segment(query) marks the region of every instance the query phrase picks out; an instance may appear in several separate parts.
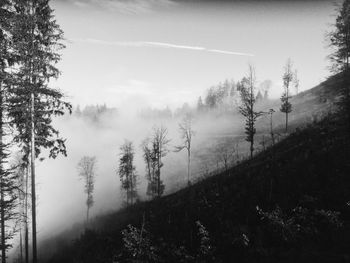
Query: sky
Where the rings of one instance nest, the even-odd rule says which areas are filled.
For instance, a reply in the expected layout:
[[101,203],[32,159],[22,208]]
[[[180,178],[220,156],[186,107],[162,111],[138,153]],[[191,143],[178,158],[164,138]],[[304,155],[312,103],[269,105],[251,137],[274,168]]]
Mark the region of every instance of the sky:
[[199,96],[203,96],[209,87],[227,79],[240,80],[247,72],[249,62],[255,66],[258,83],[270,78],[274,84],[270,93],[274,97],[279,97],[282,91],[281,78],[286,60],[291,57],[300,79],[301,90],[309,89],[323,81],[329,74],[326,57],[329,51],[326,47],[325,32],[331,29],[330,25],[334,19],[334,1],[209,1],[136,0],[53,0],[52,5],[55,10],[56,19],[64,31],[66,48],[62,53],[62,60],[58,66],[63,73],[54,85],[62,89],[74,105],[100,104],[105,103],[109,106],[118,108],[129,107],[140,109],[150,106],[175,108],[187,102],[193,105]]

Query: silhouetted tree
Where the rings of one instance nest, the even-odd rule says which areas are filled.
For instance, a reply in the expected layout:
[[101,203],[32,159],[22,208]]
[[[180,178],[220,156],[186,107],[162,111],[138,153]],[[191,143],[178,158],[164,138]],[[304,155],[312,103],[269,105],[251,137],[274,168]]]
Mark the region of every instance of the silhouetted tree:
[[[14,173],[13,169],[8,168],[9,147],[1,138],[0,146],[0,229],[1,239],[0,246],[2,251],[1,256],[2,262],[6,262],[7,255],[7,250],[12,247],[8,241],[12,239],[14,235],[15,229],[11,228],[9,223],[17,218],[17,213],[16,209],[18,202],[18,188],[17,173]],[[2,110],[0,108],[0,127],[3,127],[0,130],[0,138],[4,137],[4,119],[1,115]]]
[[30,0],[26,1],[18,0],[14,0],[16,15],[13,21],[13,32],[12,49],[16,59],[16,64],[11,87],[10,104],[9,116],[12,120],[17,131],[14,141],[20,144],[25,154],[25,160],[30,155],[30,163],[32,202],[32,247],[33,263],[37,263],[36,213],[36,203],[35,160],[38,156],[42,148],[46,148],[50,150],[50,157],[54,158],[60,153],[66,154],[66,150],[64,140],[59,137],[58,130],[53,127],[52,122],[52,116],[63,115],[65,109],[71,110],[71,105],[62,100],[63,94],[58,90],[50,88],[48,84],[50,79],[58,77],[60,71],[56,68],[56,64],[60,59],[59,50],[64,47],[60,42],[63,37],[63,33],[56,22],[52,10],[49,5],[49,0]]
[[270,116],[270,133],[272,144],[273,146],[275,143],[275,138],[273,128],[273,114],[275,111],[274,109],[270,109],[268,112],[268,113]]
[[162,158],[163,158],[167,155],[168,151],[168,145],[170,141],[167,137],[168,133],[168,131],[165,127],[161,126],[159,127],[155,127],[153,132],[152,143],[153,150],[152,157],[154,158],[154,162],[156,165],[155,173],[156,189],[157,197],[159,197],[163,194],[165,186],[164,185],[161,179],[161,169],[163,166]]
[[[27,177],[26,179],[27,171],[27,164],[23,160],[23,155],[19,152],[15,154],[15,155],[11,163],[11,169],[15,175],[16,183],[17,197],[16,216],[16,220],[18,224],[19,240],[19,262],[23,262],[24,257],[23,252],[23,244],[27,249],[27,244],[25,244],[24,236],[26,235],[25,231],[27,227],[26,220],[27,214],[26,216],[27,207],[26,209],[27,193],[27,188],[26,190],[27,182]],[[28,262],[28,257],[26,257],[26,262]]]
[[285,132],[288,132],[288,114],[293,111],[292,110],[292,106],[289,100],[290,100],[291,96],[290,95],[290,86],[293,80],[292,63],[290,59],[288,59],[284,69],[283,80],[283,84],[284,90],[283,94],[281,98],[281,106],[280,111],[284,113],[285,113]]
[[330,46],[334,51],[328,56],[332,63],[332,71],[337,72],[347,72],[349,69],[350,44],[350,0],[344,0],[342,4],[339,7],[334,27],[334,30],[328,33],[328,39],[330,43]]
[[89,212],[90,208],[94,205],[93,196],[94,187],[96,172],[96,157],[93,157],[85,156],[83,157],[82,157],[78,164],[77,169],[78,167],[79,176],[84,180],[85,186],[85,193],[87,194],[87,198],[86,202],[87,208],[86,219],[87,225],[89,222]]
[[132,142],[128,141],[124,141],[126,142],[120,147],[121,152],[120,155],[118,173],[120,177],[122,189],[126,191],[127,203],[127,205],[133,204],[137,197],[137,192],[136,185],[137,181],[136,168],[134,165],[134,156],[135,154]]
[[7,116],[8,112],[8,91],[11,84],[11,72],[10,68],[13,64],[12,39],[12,23],[14,14],[13,11],[13,2],[4,0],[6,1],[0,1],[0,231],[1,237],[0,241],[1,257],[2,263],[6,262],[8,248],[9,250],[9,245],[7,242],[12,236],[8,233],[6,228],[9,220],[13,219],[13,211],[16,200],[16,195],[14,192],[15,185],[13,179],[13,173],[6,166],[9,155],[9,146],[6,139],[6,131],[8,120]]
[[253,156],[254,150],[254,138],[256,131],[255,124],[257,119],[262,113],[255,110],[254,106],[255,106],[256,101],[254,92],[255,90],[256,81],[255,70],[253,66],[249,64],[248,76],[242,79],[241,83],[239,85],[240,94],[241,96],[242,104],[239,108],[240,113],[245,117],[245,123],[246,123],[245,127],[246,141],[250,142],[250,158],[254,157]]
[[183,151],[181,150],[186,149],[187,153],[187,179],[188,185],[190,184],[191,166],[191,154],[192,138],[195,134],[195,133],[192,128],[193,118],[191,114],[187,114],[179,125],[179,129],[181,138],[182,139],[182,143],[181,145],[176,147],[176,152]]
[[350,70],[349,66],[350,46],[350,0],[344,0],[342,4],[339,7],[334,27],[334,30],[328,33],[328,39],[333,52],[328,56],[332,64],[331,70],[335,73],[341,73],[343,80],[341,88],[342,99],[340,105],[345,111],[347,115],[348,121],[349,126],[350,124]]
[[146,178],[148,182],[147,191],[147,195],[151,196],[153,199],[156,195],[156,180],[155,176],[156,164],[153,151],[152,150],[152,145],[150,145],[150,141],[151,142],[149,138],[146,138],[142,143],[141,147],[143,152],[143,158],[145,162],[146,166]]

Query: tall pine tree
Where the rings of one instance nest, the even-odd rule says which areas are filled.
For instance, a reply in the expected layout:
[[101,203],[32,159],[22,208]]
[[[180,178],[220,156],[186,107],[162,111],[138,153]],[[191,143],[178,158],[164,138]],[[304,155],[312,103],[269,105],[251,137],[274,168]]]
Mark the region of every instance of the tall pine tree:
[[289,113],[293,112],[292,111],[292,105],[290,102],[291,97],[290,94],[290,87],[293,80],[294,76],[292,69],[292,64],[291,59],[288,59],[284,69],[283,79],[283,83],[284,91],[281,98],[281,106],[280,111],[285,114],[285,132],[288,132],[288,119]]
[[254,138],[256,131],[255,125],[257,118],[261,116],[262,112],[256,111],[255,107],[256,101],[255,97],[256,81],[255,70],[253,66],[249,64],[249,68],[247,77],[243,78],[238,88],[240,92],[242,104],[239,108],[240,113],[245,117],[245,121],[246,125],[245,124],[246,141],[250,143],[250,158],[254,157],[253,156],[254,150]]
[[11,70],[15,60],[12,48],[13,27],[14,15],[14,8],[13,1],[8,0],[4,0],[0,2],[0,236],[1,262],[5,263],[7,258],[7,251],[11,246],[8,241],[12,238],[14,233],[8,226],[9,226],[8,222],[15,219],[15,207],[17,203],[17,188],[15,179],[15,175],[8,165],[9,149],[7,130],[8,132],[8,97],[12,79]]
[[64,47],[60,42],[63,37],[63,33],[56,21],[48,0],[14,0],[16,15],[13,25],[13,48],[16,59],[16,70],[11,90],[9,115],[17,132],[14,137],[14,141],[20,144],[26,161],[30,166],[31,181],[32,225],[32,249],[33,263],[37,263],[36,198],[36,187],[35,160],[41,152],[42,147],[48,149],[50,153],[49,157],[55,158],[60,153],[66,155],[65,140],[60,137],[57,129],[52,126],[52,116],[63,115],[66,109],[71,110],[71,105],[63,101],[63,93],[49,86],[50,79],[59,77],[59,71],[56,67],[56,63],[60,60],[59,50]]
[[347,116],[348,125],[350,130],[350,69],[349,65],[350,49],[350,0],[345,0],[339,7],[333,31],[328,34],[328,38],[330,46],[332,49],[332,53],[328,56],[332,64],[331,70],[335,73],[339,73],[342,78],[342,82],[341,91],[342,99],[340,105],[343,110]]

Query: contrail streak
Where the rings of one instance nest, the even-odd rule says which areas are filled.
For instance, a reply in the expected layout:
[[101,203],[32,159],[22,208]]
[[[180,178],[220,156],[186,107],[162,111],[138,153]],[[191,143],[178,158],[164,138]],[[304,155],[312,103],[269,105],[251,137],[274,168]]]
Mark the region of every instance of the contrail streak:
[[138,41],[132,42],[107,41],[95,39],[89,39],[76,39],[71,41],[76,42],[82,42],[96,44],[115,46],[134,47],[157,47],[161,48],[180,49],[192,50],[197,51],[201,51],[215,53],[230,55],[243,56],[254,56],[254,54],[248,53],[229,51],[225,50],[213,49],[209,49],[204,47],[198,46],[191,46],[174,44],[161,42]]

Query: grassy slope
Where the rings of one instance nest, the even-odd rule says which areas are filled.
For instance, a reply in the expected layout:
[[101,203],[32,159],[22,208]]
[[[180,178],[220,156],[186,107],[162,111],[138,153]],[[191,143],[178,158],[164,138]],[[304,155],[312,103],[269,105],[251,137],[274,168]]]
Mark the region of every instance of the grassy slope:
[[[294,133],[273,148],[259,154],[251,161],[246,161],[228,171],[202,181],[192,186],[160,199],[149,202],[141,203],[113,214],[96,219],[93,226],[95,230],[84,233],[78,240],[68,243],[57,238],[55,245],[59,247],[59,252],[48,262],[112,262],[113,255],[119,254],[122,246],[121,230],[129,224],[140,226],[144,214],[148,230],[152,233],[155,246],[160,248],[159,255],[167,262],[180,262],[172,252],[177,247],[184,246],[189,254],[195,255],[199,243],[195,221],[200,220],[210,233],[211,242],[215,248],[215,262],[350,262],[350,207],[346,204],[350,199],[350,152],[350,142],[346,128],[335,114]],[[286,226],[293,214],[292,209],[302,207],[311,211],[339,211],[343,226],[338,228],[329,223],[325,218],[318,218],[305,214],[307,220],[299,222],[302,228],[310,230],[291,237]],[[282,220],[277,216],[277,224],[271,224],[261,219],[255,207],[260,206],[264,211],[270,211],[279,206],[283,212]],[[273,178],[272,196],[270,200],[271,178]],[[243,234],[249,239],[248,244],[242,240]],[[325,95],[331,91],[322,88]],[[332,84],[336,81],[331,79]]]

